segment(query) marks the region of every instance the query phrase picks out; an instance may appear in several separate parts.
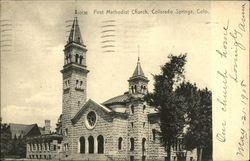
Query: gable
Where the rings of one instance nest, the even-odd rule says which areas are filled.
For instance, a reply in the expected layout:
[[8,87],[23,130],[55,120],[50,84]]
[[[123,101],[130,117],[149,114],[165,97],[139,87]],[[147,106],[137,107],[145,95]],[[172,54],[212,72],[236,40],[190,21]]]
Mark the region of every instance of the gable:
[[112,113],[112,110],[108,108],[103,105],[97,103],[90,99],[84,104],[84,105],[78,112],[71,120],[74,125],[81,117],[85,111],[89,108],[96,109],[96,110],[100,110],[106,113]]
[[41,133],[39,127],[38,128],[37,124],[32,125],[34,126],[29,127],[29,129],[28,129],[26,134],[25,137],[28,137],[41,135]]

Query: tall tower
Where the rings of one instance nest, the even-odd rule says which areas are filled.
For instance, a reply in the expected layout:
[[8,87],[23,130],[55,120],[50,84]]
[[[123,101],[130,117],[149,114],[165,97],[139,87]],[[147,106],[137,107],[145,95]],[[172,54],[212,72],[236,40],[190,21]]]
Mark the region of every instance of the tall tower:
[[71,150],[71,146],[72,144],[70,139],[67,139],[72,135],[72,131],[71,120],[81,107],[86,101],[87,74],[88,72],[86,64],[86,54],[87,50],[84,44],[81,36],[80,29],[78,23],[77,17],[75,17],[72,26],[67,43],[64,49],[64,65],[61,71],[63,78],[63,93],[62,114],[63,146],[63,150],[69,153]]
[[129,83],[129,93],[133,95],[138,94],[146,94],[148,92],[148,88],[147,86],[149,81],[147,77],[146,78],[141,67],[140,63],[140,59],[138,56],[138,60],[137,65],[133,74],[132,77],[130,77],[128,81]]

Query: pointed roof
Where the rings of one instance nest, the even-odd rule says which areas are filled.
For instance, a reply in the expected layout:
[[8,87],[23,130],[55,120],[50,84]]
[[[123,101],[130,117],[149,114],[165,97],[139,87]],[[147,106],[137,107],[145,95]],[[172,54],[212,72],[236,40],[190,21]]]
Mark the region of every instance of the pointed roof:
[[140,59],[138,56],[138,60],[137,65],[132,76],[131,78],[130,76],[130,80],[136,78],[141,78],[145,80],[148,80],[147,77],[145,77],[144,73],[140,64]]
[[137,65],[134,72],[132,77],[141,76],[145,77],[145,76],[140,64],[140,59],[138,56],[138,60]]
[[78,23],[77,17],[75,17],[73,21],[72,27],[70,33],[68,40],[68,43],[74,42],[79,44],[83,44],[83,43],[80,30]]

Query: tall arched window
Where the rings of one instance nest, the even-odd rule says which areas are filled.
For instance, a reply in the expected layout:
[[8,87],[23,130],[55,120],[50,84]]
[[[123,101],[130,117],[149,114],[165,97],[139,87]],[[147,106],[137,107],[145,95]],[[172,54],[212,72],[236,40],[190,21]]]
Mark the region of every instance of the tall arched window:
[[144,152],[146,150],[145,145],[146,139],[144,137],[142,140],[142,151]]
[[145,92],[144,91],[144,88],[142,84],[141,86],[141,93]]
[[153,137],[154,142],[156,138],[156,130],[154,128],[152,131]]
[[123,138],[119,137],[118,142],[118,149],[121,150],[122,148],[122,139]]
[[137,91],[137,86],[135,84],[134,88],[135,94]]
[[102,135],[100,135],[97,137],[98,145],[98,154],[103,154],[104,152],[104,139]]
[[134,92],[134,88],[135,87],[131,86],[132,95]]
[[131,109],[132,115],[134,112],[134,104],[133,106],[132,104]]
[[89,136],[88,138],[89,152],[90,153],[94,153],[94,140],[93,136]]
[[130,150],[133,151],[134,149],[134,138],[130,138],[130,146],[131,144]]
[[80,146],[80,153],[85,153],[85,139],[82,135],[82,138],[81,136],[79,140]]

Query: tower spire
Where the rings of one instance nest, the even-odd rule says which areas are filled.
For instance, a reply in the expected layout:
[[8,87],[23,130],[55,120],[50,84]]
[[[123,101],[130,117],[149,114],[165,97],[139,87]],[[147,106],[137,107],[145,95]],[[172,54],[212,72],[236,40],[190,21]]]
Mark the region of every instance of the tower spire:
[[139,45],[137,46],[138,50],[138,62],[140,62],[140,46]]
[[[73,22],[70,32],[69,38],[68,39],[68,43],[69,43],[73,42],[78,44],[83,45],[83,43],[81,35],[80,28],[78,24],[78,21],[77,16],[75,16]],[[75,10],[75,15],[77,15],[77,10]]]
[[136,67],[132,76],[133,77],[130,77],[128,81],[129,83],[129,90],[130,94],[146,94],[147,92],[147,85],[149,81],[147,77],[145,76],[141,66],[140,63],[140,49],[138,44],[137,48],[138,46],[138,59]]

